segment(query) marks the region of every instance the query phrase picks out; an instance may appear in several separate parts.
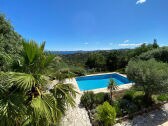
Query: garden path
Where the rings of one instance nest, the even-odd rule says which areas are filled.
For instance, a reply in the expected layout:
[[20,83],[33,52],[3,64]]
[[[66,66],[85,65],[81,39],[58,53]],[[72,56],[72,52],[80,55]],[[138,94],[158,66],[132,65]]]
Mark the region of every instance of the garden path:
[[150,112],[146,114],[144,114],[141,116],[137,116],[132,119],[134,120],[125,121],[121,123],[116,124],[115,126],[168,126],[168,103],[167,103],[163,105],[160,110],[155,110]]
[[[86,108],[82,108],[79,106],[80,102],[80,98],[82,94],[79,92],[76,97],[75,102],[76,102],[76,106],[73,108],[70,107],[65,114],[66,115],[62,118],[61,125],[62,126],[91,126],[90,120],[86,110],[84,109]],[[67,78],[66,83],[70,83],[74,84],[74,85],[78,92],[79,90],[74,79],[68,79]]]

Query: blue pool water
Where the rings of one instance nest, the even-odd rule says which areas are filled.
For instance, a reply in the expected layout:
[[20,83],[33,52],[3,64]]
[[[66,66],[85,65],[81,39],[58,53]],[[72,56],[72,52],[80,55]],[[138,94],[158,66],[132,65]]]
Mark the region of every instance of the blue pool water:
[[127,78],[115,73],[111,73],[113,74],[107,74],[99,75],[89,76],[77,77],[76,80],[81,91],[87,90],[91,90],[100,88],[104,88],[107,87],[110,80],[111,79],[113,79],[116,83],[117,85],[121,85],[129,83],[130,83],[132,82],[127,79]]

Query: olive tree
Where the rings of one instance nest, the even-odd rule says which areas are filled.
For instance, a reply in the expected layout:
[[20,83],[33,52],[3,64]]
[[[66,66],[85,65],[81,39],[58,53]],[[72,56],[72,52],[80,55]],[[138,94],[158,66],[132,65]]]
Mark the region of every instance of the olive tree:
[[142,88],[145,94],[144,97],[146,101],[146,102],[151,103],[152,101],[152,96],[153,94],[157,94],[162,93],[168,90],[168,75],[167,77],[168,69],[168,65],[164,63],[160,62],[158,62],[152,59],[152,60],[145,61],[139,60],[134,61],[130,61],[126,69],[127,75],[129,79],[135,82],[135,86],[136,85],[142,86]]

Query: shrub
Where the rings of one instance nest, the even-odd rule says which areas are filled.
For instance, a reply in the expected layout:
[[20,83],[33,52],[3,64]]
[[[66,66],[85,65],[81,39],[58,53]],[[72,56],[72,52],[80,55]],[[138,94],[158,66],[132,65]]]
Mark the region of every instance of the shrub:
[[158,96],[157,99],[159,101],[168,101],[168,94],[162,94]]
[[80,103],[80,104],[86,108],[87,110],[90,109],[90,111],[93,107],[94,101],[94,93],[91,91],[87,91],[86,93],[85,91],[81,98]]
[[134,97],[133,102],[137,105],[139,109],[141,109],[148,106],[149,105],[145,102],[144,97],[144,95],[138,95]]
[[129,100],[132,101],[134,96],[135,92],[134,90],[129,90],[127,91],[126,91],[123,97],[123,99]]
[[94,94],[94,102],[96,105],[103,104],[101,103],[105,102],[105,95],[108,93],[99,92],[101,93]]
[[85,107],[86,108],[87,106],[88,109],[92,109],[92,108],[104,103],[106,101],[110,101],[109,94],[110,93],[106,93],[102,92],[94,94],[92,91],[87,91],[89,92],[84,92],[84,93],[81,98],[81,105]]
[[113,125],[115,122],[116,117],[116,113],[115,108],[111,106],[108,102],[104,102],[103,105],[99,105],[96,109],[95,120],[100,122],[101,123],[105,126]]
[[116,111],[116,115],[117,117],[121,117],[123,115],[121,110],[120,105],[118,101],[114,101],[112,106],[114,107]]
[[133,102],[126,99],[121,99],[119,102],[119,106],[123,114],[123,115],[128,114],[134,113],[134,112],[138,111],[138,106],[134,103]]
[[71,67],[70,70],[72,72],[77,76],[82,76],[86,75],[86,72],[83,68],[79,67]]

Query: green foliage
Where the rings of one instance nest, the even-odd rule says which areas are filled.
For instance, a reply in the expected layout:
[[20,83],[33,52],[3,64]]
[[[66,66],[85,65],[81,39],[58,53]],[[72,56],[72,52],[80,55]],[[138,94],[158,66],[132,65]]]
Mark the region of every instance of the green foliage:
[[145,99],[147,102],[151,102],[151,96],[154,94],[162,93],[163,91],[167,91],[168,89],[168,83],[167,85],[168,78],[167,74],[168,70],[168,65],[164,63],[158,62],[154,61],[156,60],[143,61],[139,60],[137,61],[133,61],[129,62],[127,69],[127,75],[130,80],[134,81],[136,85],[138,85],[142,86],[143,90],[145,93]]
[[120,117],[123,116],[122,109],[120,106],[120,102],[118,101],[114,101],[112,105],[114,107],[116,111],[116,117]]
[[118,50],[114,51],[108,54],[106,62],[107,68],[109,71],[112,71],[123,68],[127,64],[128,60],[127,54],[126,56],[127,51],[116,51]]
[[70,71],[74,73],[76,77],[77,76],[82,76],[86,75],[86,70],[81,67],[70,67]]
[[86,93],[85,91],[81,98],[81,105],[87,109],[91,109],[90,110],[99,105],[105,102],[106,101],[110,101],[109,95],[110,94],[101,92],[99,93],[94,93],[91,91],[87,91]]
[[126,91],[123,97],[117,101],[114,102],[113,105],[116,109],[117,112],[118,110],[117,115],[119,117],[123,116],[127,114],[131,115],[133,113],[138,111],[142,109],[148,105],[145,101],[144,98],[144,93],[141,91],[136,91],[135,89],[131,89],[127,91]]
[[159,101],[168,101],[168,94],[162,94],[158,96],[157,99]]
[[107,89],[110,91],[110,99],[112,104],[113,98],[113,90],[116,90],[118,87],[114,80],[112,79],[110,79]]
[[94,100],[94,93],[91,91],[86,91],[88,92],[84,92],[84,94],[82,96],[80,102],[81,100],[81,105],[85,107],[88,111],[89,108],[91,110],[93,108]]
[[115,122],[116,117],[116,113],[115,108],[111,106],[108,102],[104,102],[103,104],[98,106],[96,109],[95,120],[100,121],[100,123],[101,123],[105,126],[113,125]]
[[127,91],[126,91],[123,97],[123,99],[126,99],[132,101],[134,97],[135,91],[136,90],[129,90]]
[[138,111],[139,110],[137,105],[133,102],[126,99],[121,99],[119,102],[120,107],[124,116],[126,114],[131,114]]
[[154,49],[159,48],[159,47],[156,40],[155,39],[153,44],[142,44],[141,46],[134,49],[128,49],[114,50],[96,51],[84,53],[80,53],[65,55],[61,55],[61,56],[63,59],[68,65],[81,67],[86,69],[88,73],[93,73],[103,71],[118,71],[124,73],[125,73],[124,69],[127,65],[130,59],[137,57],[143,53],[147,52]]
[[[28,112],[26,112],[26,107],[24,103],[25,98],[21,95],[25,93],[24,92],[18,89],[14,86],[11,86],[8,81],[8,75],[6,73],[2,72],[0,72],[0,104],[0,125],[3,126],[8,126],[19,125],[21,124],[21,120],[19,119],[23,119],[27,117],[24,115]],[[22,116],[22,117],[19,116],[23,115]]]
[[154,39],[153,46],[152,44],[153,48],[159,48],[159,45],[157,43],[157,39]]
[[142,54],[138,57],[139,59],[144,60],[154,59],[158,61],[162,61],[163,62],[168,63],[168,48],[166,47],[162,47],[164,48],[158,48],[154,50],[152,50]]
[[4,15],[0,14],[0,70],[7,71],[9,71],[10,66],[12,62],[12,59],[17,59],[19,56],[19,54],[22,48],[22,44],[21,43],[22,39],[20,35],[14,31],[14,30],[10,23],[5,17]]
[[145,103],[144,94],[140,94],[142,95],[138,95],[134,97],[133,102],[138,106],[138,110],[139,108],[140,110],[144,108],[145,107],[147,107],[151,105],[149,104],[146,102]]
[[110,79],[109,83],[107,88],[110,90],[116,90],[118,87],[116,83],[113,79]]
[[61,55],[60,55],[65,63],[66,63],[71,66],[76,66],[84,68],[85,66],[85,64],[88,58],[90,53],[75,53],[75,54]]
[[85,64],[87,65],[85,66],[88,66],[90,68],[95,68],[99,70],[100,72],[102,70],[105,64],[105,57],[100,53],[94,53],[90,54]]
[[[0,94],[1,92],[0,101],[0,124],[3,125],[13,126],[14,125],[31,125],[44,126],[55,125],[59,123],[59,121],[69,105],[73,107],[75,104],[74,97],[76,96],[76,92],[71,84],[62,84],[63,77],[59,83],[54,85],[50,85],[52,82],[53,78],[58,78],[56,72],[61,70],[54,65],[58,59],[54,55],[46,54],[44,51],[45,42],[39,45],[33,41],[26,42],[22,41],[23,49],[20,58],[18,58],[18,62],[12,67],[15,72],[0,72]],[[58,74],[61,76],[62,73]],[[65,75],[62,76],[66,77]]]
[[95,106],[97,106],[101,104],[106,101],[107,101],[111,100],[109,98],[109,94],[107,93],[102,92],[94,94],[94,102]]
[[53,89],[50,89],[50,91],[53,95],[54,96],[56,101],[57,101],[57,105],[59,109],[59,111],[61,111],[63,115],[65,113],[66,109],[66,107],[70,106],[73,107],[75,106],[75,102],[73,98],[76,97],[76,93],[78,93],[74,90],[72,89],[74,88],[72,84],[63,84],[59,83],[55,85]]
[[133,50],[132,57],[134,57],[138,56],[143,53],[147,52],[154,49],[159,48],[158,44],[157,43],[156,39],[155,38],[153,44],[148,44],[148,45],[144,43],[145,44],[143,44],[139,47],[138,47]]

